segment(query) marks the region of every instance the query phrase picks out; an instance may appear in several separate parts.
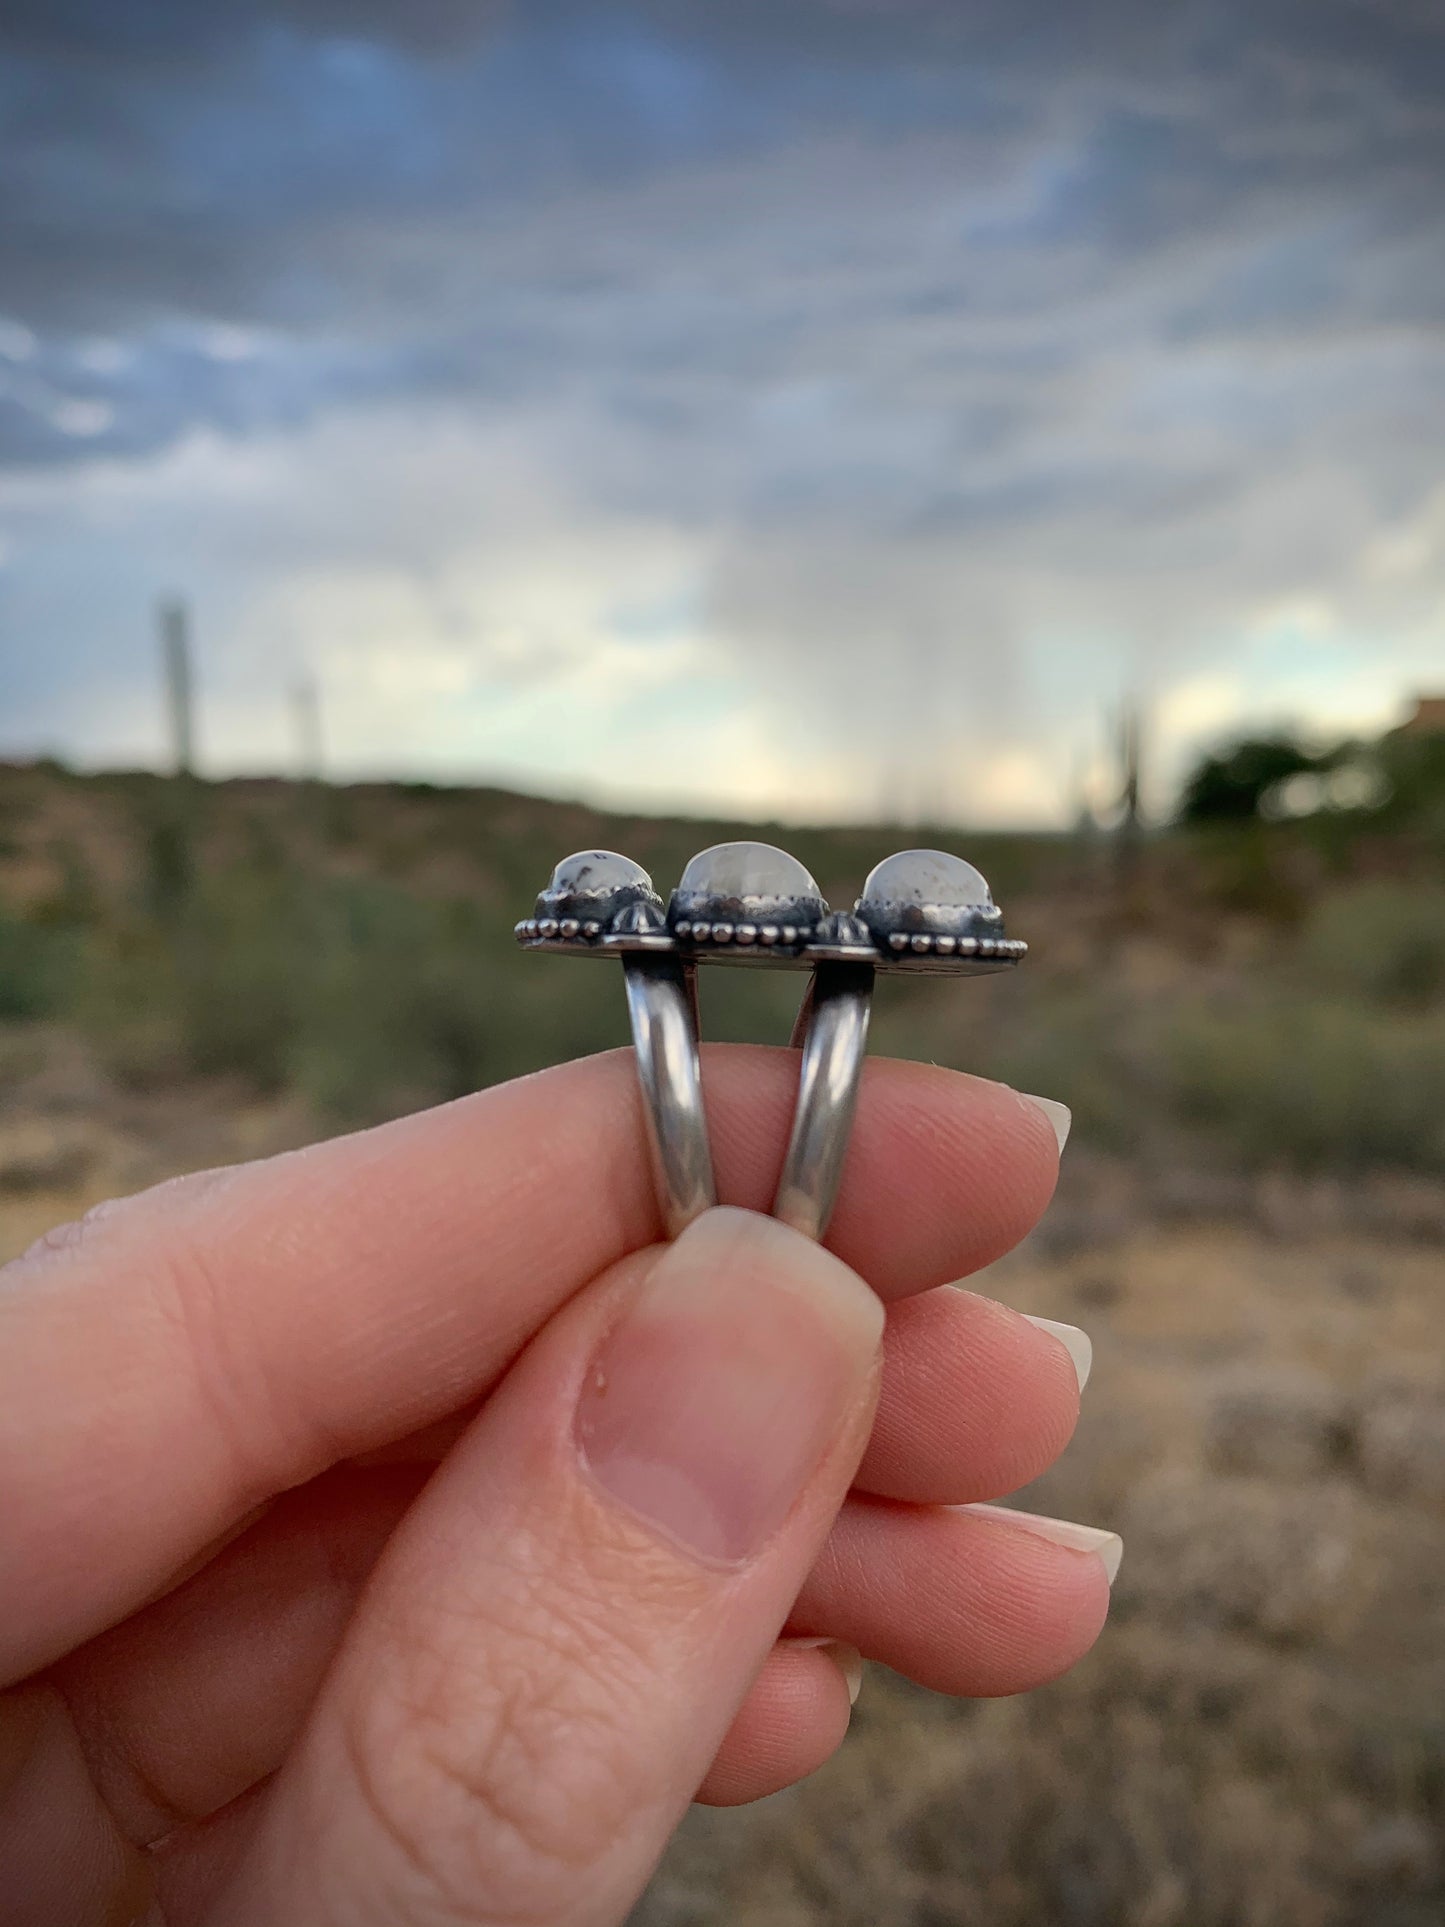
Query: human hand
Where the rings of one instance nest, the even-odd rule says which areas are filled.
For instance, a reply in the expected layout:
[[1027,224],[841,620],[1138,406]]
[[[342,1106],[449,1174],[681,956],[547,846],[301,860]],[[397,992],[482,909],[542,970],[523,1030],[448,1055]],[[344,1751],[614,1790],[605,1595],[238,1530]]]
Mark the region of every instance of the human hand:
[[1015,1489],[1053,1461],[1075,1425],[1079,1376],[1053,1331],[949,1284],[1005,1252],[1036,1222],[1056,1181],[1057,1144],[1046,1113],[1006,1089],[929,1067],[869,1061],[828,1253],[763,1216],[791,1113],[796,1057],[737,1046],[704,1052],[720,1196],[729,1203],[661,1247],[629,1057],[594,1058],[345,1140],[161,1186],[56,1233],[0,1275],[0,1685],[0,1921],[7,1927],[73,1927],[164,1920],[171,1927],[447,1927],[496,1922],[602,1927],[624,1919],[690,1799],[743,1802],[812,1772],[842,1740],[859,1650],[949,1694],[1010,1694],[1056,1676],[1089,1648],[1103,1621],[1116,1542],[1103,1533],[1062,1542],[972,1502]]

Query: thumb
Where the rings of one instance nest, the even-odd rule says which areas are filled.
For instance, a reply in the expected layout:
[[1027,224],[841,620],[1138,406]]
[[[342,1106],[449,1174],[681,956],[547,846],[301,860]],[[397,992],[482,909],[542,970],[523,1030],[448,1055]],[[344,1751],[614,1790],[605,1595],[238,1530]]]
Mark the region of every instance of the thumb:
[[774,1220],[719,1208],[698,1219],[673,1245],[625,1260],[561,1311],[514,1366],[404,1523],[373,1579],[297,1753],[275,1787],[249,1860],[213,1918],[229,1927],[340,1922],[446,1927],[525,1920],[534,1927],[607,1927],[626,1918],[766,1658],[846,1492],[871,1424],[884,1313],[878,1299],[843,1263]]

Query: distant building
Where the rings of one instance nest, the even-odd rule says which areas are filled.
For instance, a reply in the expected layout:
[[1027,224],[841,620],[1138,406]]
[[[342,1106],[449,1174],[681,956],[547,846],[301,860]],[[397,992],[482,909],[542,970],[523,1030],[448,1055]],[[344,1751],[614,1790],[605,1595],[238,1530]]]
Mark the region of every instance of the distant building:
[[1430,695],[1417,698],[1414,712],[1398,731],[1399,735],[1418,736],[1445,735],[1445,695]]

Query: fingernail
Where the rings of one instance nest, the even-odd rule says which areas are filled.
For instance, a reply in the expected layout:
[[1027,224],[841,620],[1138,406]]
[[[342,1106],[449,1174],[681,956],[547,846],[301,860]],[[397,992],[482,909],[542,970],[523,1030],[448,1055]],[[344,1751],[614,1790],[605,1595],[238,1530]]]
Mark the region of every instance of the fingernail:
[[1073,1550],[1097,1555],[1103,1564],[1111,1587],[1120,1568],[1123,1554],[1123,1541],[1119,1535],[1111,1531],[995,1505],[975,1504],[964,1508],[971,1512],[1030,1532],[1037,1536]]
[[1023,1101],[1041,1111],[1047,1119],[1056,1137],[1060,1156],[1063,1152],[1070,1134],[1072,1122],[1072,1112],[1068,1106],[1059,1101],[1031,1094],[1019,1093]]
[[847,1689],[850,1707],[856,1705],[863,1681],[863,1658],[861,1652],[852,1645],[825,1637],[788,1639],[780,1643],[790,1649],[800,1651],[815,1650],[820,1651],[836,1664],[842,1674]]
[[868,1384],[882,1337],[884,1309],[872,1291],[838,1259],[774,1219],[726,1207],[705,1212],[660,1256],[642,1291],[604,1343],[588,1376],[577,1413],[579,1446],[594,1479],[612,1498],[703,1559],[738,1565],[756,1553],[781,1525]]
[[1085,1388],[1091,1373],[1093,1356],[1092,1342],[1086,1332],[1073,1325],[1030,1314],[1021,1314],[1031,1323],[1057,1340],[1068,1352],[1075,1371],[1080,1392]]

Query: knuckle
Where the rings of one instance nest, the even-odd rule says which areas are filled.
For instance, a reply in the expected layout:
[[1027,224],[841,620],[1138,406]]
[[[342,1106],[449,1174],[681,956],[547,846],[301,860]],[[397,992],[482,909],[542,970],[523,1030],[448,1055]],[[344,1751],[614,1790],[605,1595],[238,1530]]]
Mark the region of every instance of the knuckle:
[[343,1719],[343,1750],[363,1809],[394,1868],[408,1904],[449,1923],[527,1924],[569,1918],[590,1870],[598,1869],[646,1800],[647,1772],[629,1716],[647,1658],[644,1639],[619,1634],[616,1606],[548,1582],[515,1588],[515,1574],[507,1574],[484,1602],[430,1608],[420,1623],[411,1611],[405,1644],[394,1641],[384,1677],[372,1666],[358,1698]]
[[192,1235],[183,1222],[169,1226],[163,1245],[154,1253],[151,1299],[159,1319],[169,1326],[209,1428],[221,1444],[238,1492],[247,1499],[272,1493],[291,1458],[292,1435],[263,1367],[264,1350],[247,1344],[239,1322],[245,1310],[218,1275],[205,1241]]
[[237,1175],[232,1166],[175,1177],[137,1194],[96,1203],[81,1217],[52,1229],[0,1273],[0,1286],[23,1291],[33,1276],[52,1271],[83,1287],[122,1273],[135,1288],[112,1296],[157,1370],[171,1372],[192,1391],[210,1436],[218,1440],[242,1502],[271,1493],[281,1467],[294,1462],[298,1423],[267,1370],[264,1348],[247,1341],[248,1294],[234,1290],[215,1261],[223,1240],[204,1231],[208,1215],[195,1212]]
[[220,1168],[172,1177],[138,1193],[97,1201],[81,1215],[50,1228],[16,1258],[0,1269],[0,1276],[20,1275],[27,1268],[52,1260],[82,1256],[87,1260],[109,1255],[109,1247],[157,1204],[197,1198],[227,1174]]
[[10,1264],[2,1269],[11,1276],[19,1275],[21,1267],[37,1264],[50,1256],[72,1251],[93,1241],[101,1228],[120,1207],[116,1201],[106,1200],[91,1206],[81,1217],[68,1220],[47,1230]]

